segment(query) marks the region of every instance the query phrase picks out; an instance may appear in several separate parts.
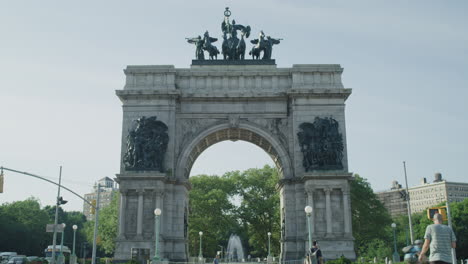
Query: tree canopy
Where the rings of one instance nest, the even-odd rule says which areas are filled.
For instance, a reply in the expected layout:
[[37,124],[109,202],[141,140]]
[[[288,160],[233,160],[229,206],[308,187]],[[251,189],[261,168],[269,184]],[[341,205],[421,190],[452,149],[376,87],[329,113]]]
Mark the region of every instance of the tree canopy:
[[[46,224],[54,224],[55,216],[55,206],[47,206],[42,209],[38,199],[34,198],[29,198],[23,201],[18,201],[10,203],[5,203],[0,206],[0,248],[5,251],[14,251],[19,254],[40,256],[44,256],[44,251],[47,246],[52,244],[52,239],[53,233],[46,233]],[[78,228],[76,241],[78,245],[85,240],[81,230],[86,219],[82,213],[78,212],[66,212],[59,208],[59,223],[66,223],[64,246],[72,247],[72,243],[73,233],[72,226],[76,224]],[[60,234],[58,234],[56,243],[60,245]]]
[[[120,196],[117,192],[112,197],[110,205],[105,207],[100,210],[99,215],[98,230],[97,245],[99,250],[106,255],[110,256],[114,253],[115,247],[115,240],[117,236],[118,228],[118,215],[119,211],[118,207]],[[88,221],[85,225],[84,230],[88,243],[92,245],[94,237],[94,225],[95,221]]]
[[226,249],[230,235],[235,234],[241,238],[245,251],[253,257],[258,256],[266,256],[268,249],[268,232],[272,232],[271,243],[272,254],[279,254],[280,225],[279,220],[279,195],[275,188],[278,178],[277,170],[269,166],[258,169],[250,169],[242,172],[238,171],[229,172],[220,177],[203,175],[190,177],[192,188],[190,195],[189,244],[190,256],[198,255],[199,245],[199,231],[203,232],[202,250],[204,256],[214,257],[217,251],[221,251],[222,248]]
[[377,198],[373,191],[369,182],[364,178],[356,174],[355,173],[354,179],[351,183],[351,196],[352,218],[353,235],[355,239],[355,245],[356,253],[360,256],[366,256],[371,253],[374,254],[374,248],[378,246],[384,248],[379,251],[383,254],[389,250],[385,250],[385,245],[391,249],[392,241],[391,218],[388,212],[382,203]]

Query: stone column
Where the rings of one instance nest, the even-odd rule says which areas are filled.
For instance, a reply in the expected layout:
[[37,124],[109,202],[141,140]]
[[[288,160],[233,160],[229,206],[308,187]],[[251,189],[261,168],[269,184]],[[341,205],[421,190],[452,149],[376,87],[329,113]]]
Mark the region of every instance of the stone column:
[[119,222],[119,237],[123,237],[125,233],[125,216],[126,210],[127,194],[127,190],[122,190],[120,191],[121,195],[120,203]]
[[307,192],[307,205],[311,206],[313,210],[311,216],[311,233],[314,234],[315,232],[315,208],[313,200],[314,189],[312,188],[308,188],[306,192]]
[[143,205],[144,191],[142,190],[140,190],[136,193],[138,193],[138,199],[137,218],[137,236],[140,237],[142,236],[143,224]]
[[349,196],[350,194],[348,190],[342,189],[343,197],[343,201],[344,221],[344,230],[345,236],[350,236],[351,234],[351,216],[349,200]]
[[332,216],[331,201],[330,196],[332,189],[330,188],[325,188],[324,191],[325,191],[326,199],[326,223],[327,227],[326,234],[328,236],[332,234]]

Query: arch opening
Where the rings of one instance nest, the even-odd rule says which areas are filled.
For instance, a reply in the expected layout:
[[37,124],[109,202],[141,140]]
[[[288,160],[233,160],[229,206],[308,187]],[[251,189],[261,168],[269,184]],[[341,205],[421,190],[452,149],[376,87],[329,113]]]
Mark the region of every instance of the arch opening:
[[213,145],[220,142],[229,140],[232,141],[237,141],[239,140],[251,143],[263,149],[266,153],[273,161],[278,171],[280,178],[283,178],[284,165],[279,152],[272,143],[271,140],[268,140],[260,134],[248,129],[242,128],[222,128],[200,138],[194,145],[188,155],[185,168],[184,175],[186,179],[189,177],[193,164],[202,153],[208,148]]
[[236,141],[231,141],[227,140],[212,145],[202,152],[197,158],[190,171],[190,177],[198,175],[223,175],[227,172],[238,171],[245,171],[249,169],[259,169],[267,165],[276,169],[274,162],[271,158],[263,149],[252,143],[240,140]]

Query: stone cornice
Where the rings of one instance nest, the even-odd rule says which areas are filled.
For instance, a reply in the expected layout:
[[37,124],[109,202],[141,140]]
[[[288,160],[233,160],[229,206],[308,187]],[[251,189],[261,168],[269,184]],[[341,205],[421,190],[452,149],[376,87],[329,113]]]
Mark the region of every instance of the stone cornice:
[[322,72],[332,72],[341,73],[343,72],[343,68],[338,64],[293,64],[292,68],[290,68],[290,72],[301,73]]
[[329,98],[331,97],[347,99],[351,94],[353,89],[349,88],[343,88],[345,89],[337,88],[313,88],[309,86],[303,86],[301,87],[296,87],[292,89],[286,91],[287,94],[292,97],[313,97],[318,98],[325,97]]
[[165,173],[149,172],[127,172],[120,174],[116,174],[116,176],[115,181],[120,184],[124,181],[153,180],[159,180],[165,183],[166,184],[183,185],[184,186],[189,190],[191,189],[191,185],[190,185],[189,181],[182,181],[178,179],[169,178]]
[[180,95],[180,91],[174,89],[169,87],[164,88],[166,89],[158,90],[116,90],[116,94],[122,102],[129,100],[136,99],[172,99],[176,98]]
[[307,180],[324,179],[345,179],[352,180],[353,178],[352,173],[340,172],[335,173],[331,172],[319,172],[315,173],[306,173],[300,178],[305,181]]
[[290,184],[303,183],[309,180],[322,180],[339,179],[352,180],[354,179],[353,174],[354,173],[348,173],[344,172],[340,173],[326,172],[323,172],[319,173],[309,173],[305,174],[301,177],[287,178],[280,179],[276,187],[278,191],[282,186]]
[[274,65],[230,65],[208,66],[193,66],[188,69],[177,69],[172,65],[129,66],[124,71],[126,75],[126,83],[124,90],[131,93],[116,92],[118,96],[123,100],[130,97],[142,98],[167,96],[168,94],[177,95],[177,92],[184,95],[203,97],[207,94],[220,97],[234,93],[241,97],[259,92],[264,93],[286,93],[299,96],[305,95],[310,96],[324,95],[328,97],[331,95],[346,98],[351,94],[351,89],[344,89],[341,79],[343,68],[337,64],[302,64],[295,65],[291,68],[278,68]]
[[140,74],[159,73],[175,73],[176,71],[174,65],[128,65],[126,69],[124,69],[124,73],[127,74]]

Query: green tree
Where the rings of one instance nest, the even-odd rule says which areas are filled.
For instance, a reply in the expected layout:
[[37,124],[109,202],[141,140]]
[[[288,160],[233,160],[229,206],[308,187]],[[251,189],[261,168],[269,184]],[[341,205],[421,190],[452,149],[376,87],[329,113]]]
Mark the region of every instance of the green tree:
[[[117,236],[118,228],[118,215],[119,211],[118,207],[120,196],[117,191],[112,197],[110,205],[105,207],[100,210],[99,215],[97,245],[100,251],[104,252],[106,255],[110,256],[114,253],[115,247],[115,240]],[[94,221],[88,221],[84,227],[84,233],[86,236],[88,244],[92,245],[94,237]]]
[[47,246],[49,239],[49,235],[45,231],[46,224],[48,224],[50,220],[46,212],[41,210],[39,201],[33,197],[26,200],[9,203],[5,203],[0,206],[0,248],[5,251],[15,251],[20,254],[31,255],[43,255],[44,250]]
[[231,176],[236,183],[238,195],[241,201],[240,205],[238,209],[239,219],[243,225],[247,232],[249,251],[252,256],[266,256],[268,253],[268,237],[267,233],[271,231],[271,254],[278,256],[279,254],[281,230],[280,223],[280,203],[279,194],[276,189],[276,185],[279,180],[277,169],[267,165],[260,169],[250,169],[240,173],[233,173]]
[[387,257],[391,257],[392,255],[392,246],[390,246],[394,244],[390,244],[386,241],[381,239],[374,239],[361,246],[364,248],[359,249],[360,254],[359,255],[360,257],[364,257],[365,259],[369,261],[374,259],[374,257],[381,261],[379,261],[379,263],[384,262],[381,260],[383,260]]
[[276,169],[268,166],[260,169],[250,169],[242,172],[238,171],[227,172],[222,177],[202,175],[190,177],[192,188],[190,192],[189,244],[190,256],[198,256],[199,244],[199,231],[203,231],[203,256],[213,257],[222,245],[226,249],[230,235],[235,234],[241,238],[245,252],[254,256],[266,256],[268,249],[268,232],[272,232],[271,243],[271,253],[279,256],[280,225],[279,202],[279,195],[276,187],[279,177]]
[[[66,225],[64,236],[64,245],[69,247],[72,251],[73,241],[73,225],[77,225],[78,228],[76,234],[76,248],[79,249],[79,245],[81,245],[81,243],[86,241],[83,228],[84,228],[86,222],[86,218],[84,214],[80,212],[76,211],[72,211],[68,212],[63,210],[63,205],[59,207],[58,214],[58,224],[65,223]],[[55,220],[55,216],[56,206],[46,205],[43,210],[49,217],[49,224],[53,224]],[[61,242],[61,233],[58,233],[56,243],[59,245]],[[49,232],[49,238],[48,245],[52,245],[52,238],[53,234]]]
[[[457,239],[457,249],[456,247],[457,258],[468,258],[468,228],[467,230],[468,222],[468,199],[464,199],[463,201],[459,202],[454,202],[450,203],[451,214],[452,220],[452,227],[454,232]],[[425,210],[424,212],[412,214],[414,234],[415,239],[419,239],[423,240],[424,238],[425,231],[428,225],[433,224],[433,222],[427,218],[427,214]],[[445,202],[438,205],[439,206],[445,205]],[[448,220],[443,223],[448,225]]]
[[190,181],[192,188],[189,194],[189,216],[188,227],[189,245],[190,256],[198,255],[199,249],[199,231],[204,233],[202,239],[203,255],[206,256],[214,257],[217,251],[221,249],[218,245],[226,246],[230,233],[238,233],[240,226],[236,218],[235,211],[235,207],[232,202],[232,198],[235,193],[235,187],[228,174],[221,177],[202,175],[190,177]]
[[457,258],[461,258],[465,259],[468,258],[468,198],[465,198],[463,201],[450,203],[450,205],[452,220],[453,229],[457,239],[457,249],[456,247]]
[[382,203],[377,198],[373,191],[369,182],[365,179],[356,174],[354,174],[355,179],[351,183],[351,197],[352,215],[353,235],[355,239],[355,245],[356,251],[359,256],[367,254],[376,245],[380,245],[379,239],[380,240],[389,245],[393,244],[391,225],[392,221],[388,212]]

